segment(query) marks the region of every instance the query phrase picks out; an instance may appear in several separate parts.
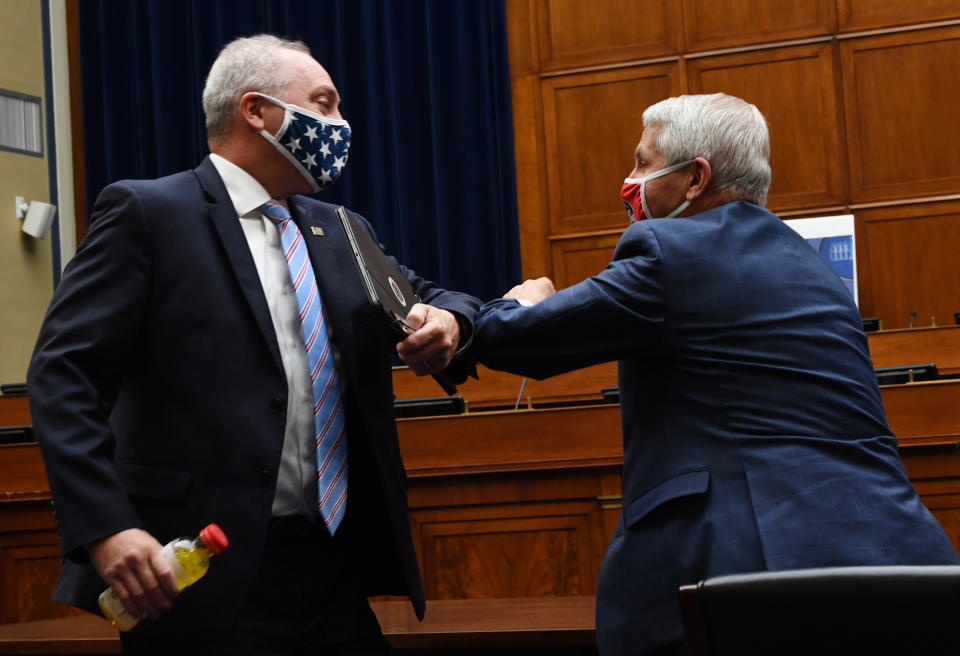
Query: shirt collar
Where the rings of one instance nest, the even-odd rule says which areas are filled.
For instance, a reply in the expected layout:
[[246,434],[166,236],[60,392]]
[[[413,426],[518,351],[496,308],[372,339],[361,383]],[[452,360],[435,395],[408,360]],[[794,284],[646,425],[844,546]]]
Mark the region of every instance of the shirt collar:
[[242,217],[258,209],[271,198],[269,194],[259,182],[245,170],[221,156],[216,154],[211,154],[210,158],[218,173],[223,181],[228,194],[238,216]]

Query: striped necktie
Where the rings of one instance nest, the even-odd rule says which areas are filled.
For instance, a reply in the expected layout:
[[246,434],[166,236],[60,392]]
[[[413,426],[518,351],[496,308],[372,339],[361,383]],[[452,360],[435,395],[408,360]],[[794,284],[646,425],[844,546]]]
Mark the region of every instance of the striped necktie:
[[298,304],[301,333],[305,347],[313,390],[315,438],[317,453],[318,509],[332,535],[344,517],[347,493],[347,450],[345,428],[345,415],[338,378],[314,273],[302,234],[285,207],[273,200],[260,206],[261,211],[276,224]]

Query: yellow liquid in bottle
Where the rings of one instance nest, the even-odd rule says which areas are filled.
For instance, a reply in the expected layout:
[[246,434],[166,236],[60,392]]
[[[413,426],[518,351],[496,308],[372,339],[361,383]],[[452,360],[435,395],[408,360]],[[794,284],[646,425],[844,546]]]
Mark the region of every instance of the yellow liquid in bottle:
[[[180,539],[166,545],[162,552],[170,564],[173,572],[178,590],[182,590],[199,580],[208,570],[211,553],[206,549],[187,539]],[[112,588],[108,588],[99,596],[99,603],[105,617],[120,631],[128,631],[139,623],[126,610],[118,595]]]
[[173,545],[173,553],[177,566],[172,563],[178,589],[182,590],[200,579],[208,571],[210,556],[210,551],[201,547],[197,547],[194,543],[187,541],[179,541]]

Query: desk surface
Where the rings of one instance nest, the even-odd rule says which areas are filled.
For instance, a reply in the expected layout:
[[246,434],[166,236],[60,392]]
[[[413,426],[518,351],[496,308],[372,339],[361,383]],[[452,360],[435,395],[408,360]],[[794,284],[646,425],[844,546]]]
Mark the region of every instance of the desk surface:
[[[594,644],[594,596],[530,598],[449,600],[427,601],[427,613],[423,623],[418,622],[409,601],[375,601],[371,604],[392,647],[398,649],[473,647],[561,646]],[[86,614],[57,619],[0,625],[0,654],[112,654],[121,652],[118,635],[108,622],[94,615]]]

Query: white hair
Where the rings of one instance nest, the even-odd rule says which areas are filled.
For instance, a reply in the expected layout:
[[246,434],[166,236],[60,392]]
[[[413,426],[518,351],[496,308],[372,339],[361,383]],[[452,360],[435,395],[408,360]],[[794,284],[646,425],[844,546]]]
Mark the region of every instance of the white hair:
[[281,92],[291,80],[283,75],[287,68],[281,65],[280,52],[283,48],[310,54],[309,48],[302,42],[282,39],[266,33],[254,36],[239,38],[225,45],[212,65],[207,77],[202,97],[208,140],[215,143],[227,135],[231,128],[240,99],[247,92],[256,91],[275,96]]
[[668,165],[703,156],[710,164],[712,185],[721,192],[726,200],[745,200],[764,206],[771,179],[769,137],[766,120],[754,105],[727,94],[718,93],[706,95],[684,95],[666,99],[647,108],[642,117],[644,127],[661,127],[656,144]]

